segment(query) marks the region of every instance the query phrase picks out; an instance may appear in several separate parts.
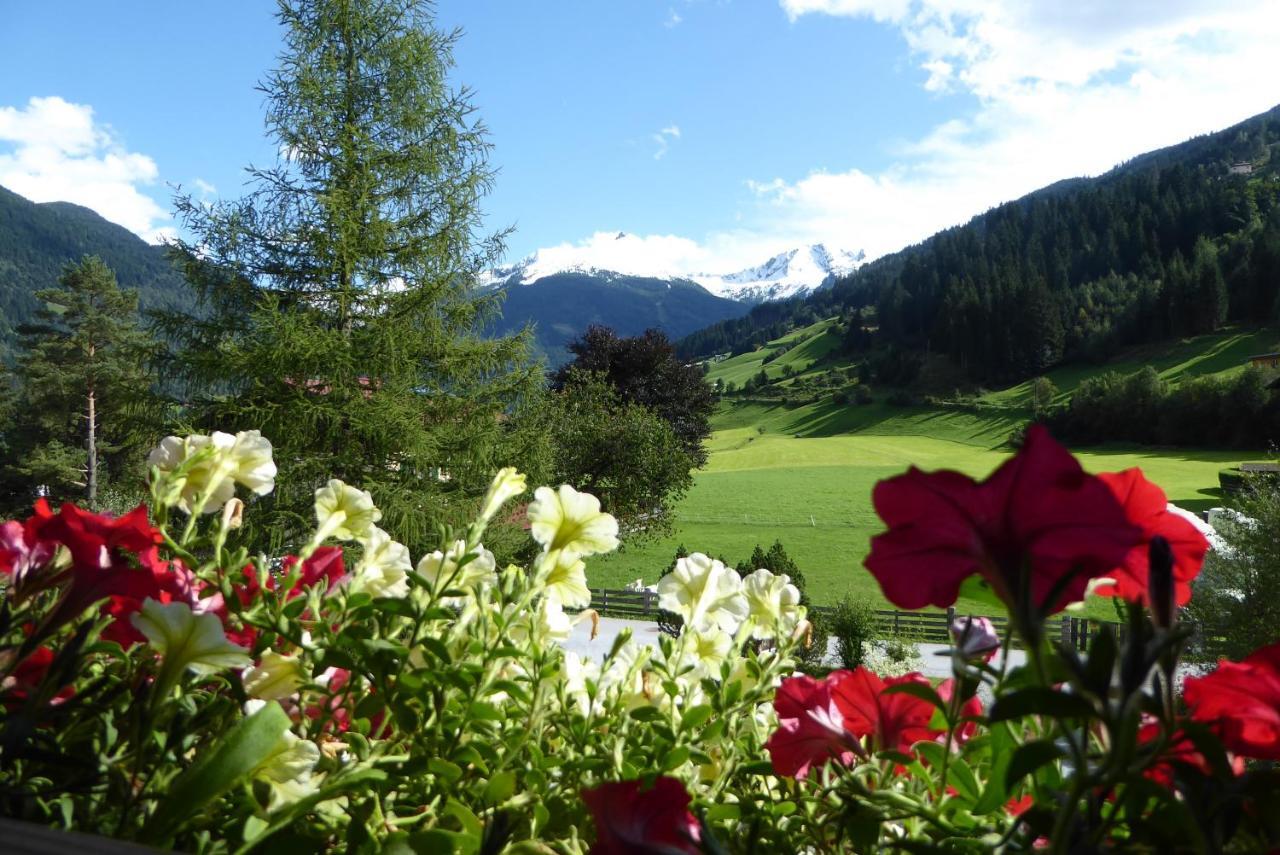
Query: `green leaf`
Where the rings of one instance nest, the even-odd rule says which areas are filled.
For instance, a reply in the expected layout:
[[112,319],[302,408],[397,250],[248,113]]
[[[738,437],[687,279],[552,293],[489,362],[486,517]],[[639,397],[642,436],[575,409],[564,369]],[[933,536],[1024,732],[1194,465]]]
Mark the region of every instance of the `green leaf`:
[[478,852],[481,839],[477,836],[437,828],[411,834],[407,838],[408,851],[418,855],[451,855],[455,853],[462,855]]
[[1023,744],[1014,752],[1005,774],[1006,785],[1011,788],[1024,777],[1064,756],[1064,752],[1052,742],[1040,740]]
[[186,818],[196,813],[238,783],[248,778],[276,748],[291,722],[278,703],[269,702],[256,712],[240,721],[217,743],[199,757],[195,763],[173,781],[163,802],[143,830],[142,839],[148,842],[161,842]]
[[987,746],[990,758],[990,767],[986,786],[977,802],[972,809],[973,814],[981,815],[1002,809],[1008,797],[1008,788],[1005,782],[1006,773],[1016,744],[1008,724],[1000,723],[989,727]]
[[462,769],[457,765],[447,760],[438,758],[431,758],[428,762],[428,770],[439,777],[450,783],[459,779],[462,775]]
[[1016,691],[998,698],[989,711],[988,720],[993,723],[1015,719],[1031,715],[1041,715],[1056,718],[1094,718],[1095,709],[1082,697],[1061,692],[1042,686],[1035,686]]
[[713,707],[704,704],[691,707],[682,714],[680,728],[682,732],[695,730],[703,725],[714,713]]
[[444,815],[452,817],[460,823],[466,833],[479,839],[483,833],[483,823],[471,809],[456,799],[450,798],[446,804],[443,811]]
[[663,771],[670,771],[675,769],[680,766],[688,760],[690,756],[690,749],[686,746],[680,746],[664,754],[660,759],[660,764]]
[[634,709],[629,713],[630,717],[638,721],[653,721],[658,719],[662,716],[662,712],[658,708],[649,706],[642,706]]
[[515,793],[516,775],[514,771],[506,770],[497,773],[490,778],[485,790],[484,800],[490,804],[500,804],[510,798]]
[[972,769],[963,758],[957,757],[951,759],[949,767],[949,781],[961,796],[972,803],[978,802],[980,795],[980,785]]

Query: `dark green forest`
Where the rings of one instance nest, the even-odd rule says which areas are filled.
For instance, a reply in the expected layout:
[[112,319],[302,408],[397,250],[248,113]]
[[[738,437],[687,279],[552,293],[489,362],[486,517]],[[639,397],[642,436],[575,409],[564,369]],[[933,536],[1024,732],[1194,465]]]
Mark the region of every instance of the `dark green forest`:
[[1225,130],[1136,158],[1097,178],[1064,181],[1000,206],[918,244],[878,260],[809,298],[756,307],[747,316],[718,324],[688,336],[679,345],[685,358],[749,350],[796,327],[838,314],[847,320],[846,350],[853,353],[888,349],[949,356],[973,382],[1024,380],[1060,363],[1080,360],[1103,361],[1126,345],[1210,331],[1230,322],[1266,324],[1276,321],[1280,286],[1280,107]]
[[37,308],[36,292],[54,287],[65,266],[91,254],[100,257],[115,273],[122,287],[138,291],[142,310],[188,308],[194,305],[194,295],[167,258],[165,248],[147,243],[122,226],[111,223],[85,207],[63,202],[37,204],[0,186],[0,360],[10,359],[19,326],[34,316]]

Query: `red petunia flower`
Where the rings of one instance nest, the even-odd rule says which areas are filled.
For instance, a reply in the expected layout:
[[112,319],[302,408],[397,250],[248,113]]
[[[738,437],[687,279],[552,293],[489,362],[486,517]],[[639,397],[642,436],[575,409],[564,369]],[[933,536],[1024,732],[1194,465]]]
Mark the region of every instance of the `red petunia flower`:
[[823,766],[833,758],[843,765],[851,765],[858,747],[854,737],[845,727],[844,717],[833,696],[833,688],[849,676],[849,671],[835,671],[822,681],[806,675],[784,678],[775,695],[774,706],[779,719],[779,726],[766,743],[776,775],[804,780],[811,768]]
[[605,783],[582,792],[582,798],[591,812],[596,830],[596,841],[589,850],[592,855],[638,855],[643,852],[658,855],[695,855],[700,852],[701,829],[698,821],[688,808],[691,798],[680,781],[666,776],[657,778],[651,787],[644,790],[638,780]]
[[1132,468],[1118,473],[1102,473],[1098,476],[1109,488],[1123,507],[1129,520],[1142,530],[1142,542],[1130,549],[1120,567],[1111,574],[1108,581],[1094,588],[1095,593],[1106,596],[1118,596],[1130,601],[1150,606],[1148,547],[1153,537],[1162,536],[1169,542],[1174,558],[1173,570],[1177,605],[1183,606],[1191,599],[1191,581],[1199,574],[1210,543],[1192,523],[1169,510],[1166,494],[1159,486],[1146,479],[1140,469]]
[[[985,713],[980,699],[976,695],[967,700],[961,707],[959,711],[962,720],[955,729],[954,740],[962,745],[978,733],[978,721]],[[943,701],[950,704],[955,688],[955,678],[947,678],[936,687],[937,692]],[[939,737],[940,742],[945,739],[945,734]]]
[[128,616],[139,610],[145,598],[167,602],[186,598],[190,582],[159,557],[158,545],[164,538],[149,522],[145,505],[119,517],[92,513],[68,503],[63,505],[55,516],[42,499],[36,503],[34,515],[27,522],[27,542],[59,544],[65,546],[71,558],[71,566],[58,575],[56,582],[63,587],[62,597],[45,624],[52,627],[73,619],[94,603],[106,600],[103,611],[116,619],[103,632],[104,637],[124,643],[140,641],[141,637],[129,623]]
[[[1147,778],[1166,787],[1172,787],[1174,778],[1174,764],[1181,764],[1190,766],[1207,775],[1213,772],[1208,762],[1186,735],[1180,730],[1175,733],[1154,764],[1150,765],[1142,774]],[[1149,715],[1139,729],[1137,739],[1139,745],[1145,745],[1157,739],[1161,732],[1161,724]],[[1240,757],[1232,757],[1232,770],[1237,776],[1244,772],[1244,760]]]
[[[925,473],[913,467],[907,473],[878,483],[873,492],[874,506],[889,530],[875,537],[865,565],[876,578],[887,598],[901,609],[954,605],[962,582],[973,574],[981,574],[1008,605],[1018,607],[1025,573],[1034,604],[1052,613],[1083,597],[1089,579],[1112,572],[1141,539],[1141,531],[1129,522],[1118,501],[1103,481],[1084,472],[1074,457],[1039,425],[1032,426],[1021,449],[982,483],[952,471]],[[1057,590],[1053,603],[1045,602]]]
[[[19,663],[0,687],[0,694],[5,696],[4,706],[9,709],[14,709],[42,684],[55,657],[53,650],[42,645]],[[72,697],[75,692],[74,687],[61,685],[50,701],[50,706],[55,706]]]
[[1188,677],[1184,682],[1184,698],[1191,710],[1191,719],[1212,725],[1226,749],[1244,757],[1268,760],[1280,760],[1280,641],[1256,651],[1238,663],[1222,660],[1215,671],[1203,677]]
[[832,691],[833,698],[844,718],[845,728],[857,738],[869,737],[872,750],[896,750],[908,754],[912,745],[918,741],[934,739],[941,732],[928,726],[935,708],[927,701],[905,693],[883,694],[886,688],[906,683],[929,685],[927,678],[918,673],[882,679],[862,665],[836,684]]
[[[287,593],[286,598],[291,599],[302,594],[306,589],[325,581],[325,591],[330,590],[346,574],[342,548],[337,546],[323,546],[317,548],[302,564],[299,579]],[[285,556],[283,563],[283,570],[286,575],[292,573],[298,562],[297,556]],[[275,589],[275,578],[268,581],[268,588]]]

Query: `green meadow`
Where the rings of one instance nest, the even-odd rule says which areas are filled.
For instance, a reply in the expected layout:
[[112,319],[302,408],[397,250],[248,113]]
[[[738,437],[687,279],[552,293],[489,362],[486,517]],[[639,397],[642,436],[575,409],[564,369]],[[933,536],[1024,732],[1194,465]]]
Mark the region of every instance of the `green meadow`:
[[[735,562],[747,558],[756,543],[766,547],[779,538],[805,574],[813,600],[830,604],[848,593],[886,607],[872,576],[862,566],[872,536],[882,529],[869,500],[873,484],[915,465],[926,470],[948,468],[983,477],[1010,454],[1004,443],[1017,418],[928,408],[898,408],[881,405],[839,407],[830,403],[796,407],[747,405],[724,408],[716,418],[708,467],[696,474],[694,486],[679,507],[675,536],[626,545],[621,552],[588,564],[593,587],[617,587],[638,578],[651,585],[663,574],[679,545]],[[1199,511],[1219,503],[1217,470],[1247,457],[1235,452],[1103,446],[1079,450],[1079,458],[1090,471],[1114,471],[1136,466],[1164,488],[1173,503]],[[981,611],[981,604],[961,602],[960,607]]]

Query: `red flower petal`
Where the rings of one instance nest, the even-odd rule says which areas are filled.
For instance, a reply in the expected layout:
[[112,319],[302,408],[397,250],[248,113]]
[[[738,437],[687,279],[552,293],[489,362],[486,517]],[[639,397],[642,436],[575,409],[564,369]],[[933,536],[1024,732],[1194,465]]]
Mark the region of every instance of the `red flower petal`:
[[1222,661],[1215,671],[1203,677],[1188,677],[1184,683],[1184,698],[1191,709],[1191,719],[1212,725],[1227,749],[1245,757],[1268,760],[1280,760],[1280,642],[1257,650],[1240,663]]
[[1160,487],[1146,479],[1140,469],[1132,468],[1118,473],[1102,473],[1098,476],[1114,494],[1131,522],[1142,530],[1142,542],[1130,550],[1121,565],[1110,576],[1111,581],[1093,589],[1100,595],[1121,597],[1132,602],[1149,605],[1149,543],[1156,536],[1162,536],[1169,542],[1174,558],[1174,575],[1177,605],[1185,605],[1191,599],[1191,582],[1199,574],[1210,543],[1191,522],[1169,511],[1166,495]]
[[651,787],[642,790],[641,781],[608,782],[582,792],[582,797],[592,815],[596,830],[596,841],[589,850],[592,855],[635,855],[639,853],[687,853],[695,855],[701,851],[698,842],[701,838],[700,825],[688,808],[691,798],[680,781],[666,776],[657,778]]
[[929,727],[934,709],[929,702],[912,695],[900,693],[884,694],[885,688],[905,683],[929,684],[927,679],[917,672],[883,680],[862,665],[836,684],[832,691],[834,699],[844,718],[845,727],[857,738],[870,737],[873,750],[894,750],[909,753],[912,745],[919,741],[934,739],[940,731]]
[[833,759],[845,766],[851,764],[855,757],[853,736],[845,730],[843,715],[832,697],[833,687],[849,675],[848,671],[837,671],[820,681],[806,675],[784,678],[775,695],[774,706],[779,718],[779,727],[770,737],[765,746],[770,755],[775,773],[781,776],[805,779],[812,767],[820,767]]
[[[956,472],[924,473],[916,469],[878,484],[872,494],[876,510],[890,530],[872,539],[872,550],[865,563],[880,584],[887,599],[902,609],[953,605],[963,580],[980,572],[1009,606],[1017,607],[1025,569],[1029,569],[1029,593],[1035,605],[1053,612],[1082,597],[1090,579],[1114,570],[1140,538],[1140,531],[1129,523],[1115,497],[1102,481],[1084,472],[1077,461],[1040,426],[1032,427],[1022,448],[981,484]],[[1054,603],[1044,602],[1056,591]]]

